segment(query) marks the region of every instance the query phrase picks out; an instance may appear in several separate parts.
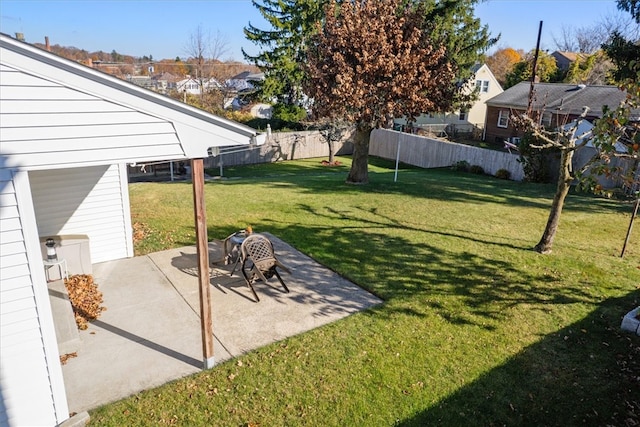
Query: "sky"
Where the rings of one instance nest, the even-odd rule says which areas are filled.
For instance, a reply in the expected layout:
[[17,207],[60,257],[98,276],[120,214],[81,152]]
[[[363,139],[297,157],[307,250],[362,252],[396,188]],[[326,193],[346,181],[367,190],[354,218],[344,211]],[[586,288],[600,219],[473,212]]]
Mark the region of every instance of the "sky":
[[[186,47],[191,36],[200,27],[205,34],[220,35],[226,42],[229,52],[220,59],[243,61],[242,48],[250,54],[258,54],[259,48],[244,37],[243,29],[250,23],[261,29],[270,28],[250,0],[19,0],[0,0],[0,32],[13,36],[16,32],[23,33],[28,43],[44,43],[45,36],[49,37],[50,43],[92,51],[116,52],[137,57],[150,56],[155,60],[189,56]],[[542,49],[556,50],[553,35],[560,36],[563,27],[587,27],[596,23],[603,17],[619,14],[614,0],[486,0],[476,6],[475,14],[489,29],[493,36],[501,35],[500,41],[489,53],[500,47],[511,47],[528,51],[535,48],[540,20],[543,21],[541,44]]]

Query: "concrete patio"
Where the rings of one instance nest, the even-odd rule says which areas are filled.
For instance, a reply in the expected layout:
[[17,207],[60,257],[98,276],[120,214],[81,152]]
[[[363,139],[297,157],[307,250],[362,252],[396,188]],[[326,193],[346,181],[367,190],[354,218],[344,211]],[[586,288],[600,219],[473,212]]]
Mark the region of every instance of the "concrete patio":
[[[185,376],[201,371],[203,365],[196,255],[196,246],[158,252],[144,256],[92,265],[94,280],[103,294],[106,311],[84,331],[79,331],[79,340],[74,341],[77,357],[70,358],[62,367],[70,413],[79,413]],[[211,297],[215,362],[219,363],[265,345],[340,319],[383,302],[270,234],[278,258],[292,270],[292,274],[282,273],[283,278],[291,292],[286,294],[275,276],[267,283],[257,282],[254,286],[261,301],[256,303],[240,272],[230,276],[232,265],[226,266],[222,263],[222,246],[220,241],[210,242],[209,247],[212,266]],[[52,301],[61,295],[50,292]]]

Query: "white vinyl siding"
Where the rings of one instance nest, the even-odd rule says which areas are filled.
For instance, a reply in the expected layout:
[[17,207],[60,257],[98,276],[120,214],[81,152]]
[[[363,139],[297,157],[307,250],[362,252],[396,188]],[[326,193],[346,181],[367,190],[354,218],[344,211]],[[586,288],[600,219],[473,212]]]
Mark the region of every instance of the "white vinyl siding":
[[29,243],[34,226],[32,206],[18,195],[20,185],[29,186],[25,171],[19,180],[9,169],[0,169],[0,254],[2,258],[0,265],[0,346],[1,361],[0,370],[3,405],[0,405],[0,425],[56,425],[68,417],[67,408],[50,309],[42,264],[37,262],[41,258],[33,251],[40,249]]
[[[252,129],[131,84],[0,34],[0,203],[1,209],[0,246],[0,425],[58,425],[69,416],[39,240],[41,234],[85,234],[89,236],[93,262],[133,256],[125,163],[206,158],[210,147],[249,144],[250,140],[263,142]],[[31,173],[35,184],[30,184]]]
[[91,261],[95,263],[133,256],[130,229],[130,219],[125,217],[125,212],[129,212],[128,199],[122,194],[123,189],[122,180],[127,180],[118,165],[112,165],[29,172],[39,237],[55,235],[84,234],[89,237]]
[[2,92],[0,110],[11,114],[3,114],[0,129],[3,141],[2,154],[11,155],[17,166],[28,164],[32,168],[43,168],[49,165],[75,165],[81,157],[83,165],[117,163],[131,158],[160,160],[182,158],[184,154],[175,128],[170,122],[151,115],[136,111],[130,108],[45,79],[18,71],[7,66],[1,66],[0,73]]

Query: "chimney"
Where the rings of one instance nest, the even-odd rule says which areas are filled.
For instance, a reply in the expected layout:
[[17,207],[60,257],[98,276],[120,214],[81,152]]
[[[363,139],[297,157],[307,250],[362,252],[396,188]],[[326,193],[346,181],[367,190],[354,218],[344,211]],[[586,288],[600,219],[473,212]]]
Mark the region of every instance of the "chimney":
[[16,40],[24,42],[25,40],[24,33],[18,32],[16,32],[15,35]]
[[45,49],[50,52],[51,50],[50,46],[49,37],[47,36],[45,36]]

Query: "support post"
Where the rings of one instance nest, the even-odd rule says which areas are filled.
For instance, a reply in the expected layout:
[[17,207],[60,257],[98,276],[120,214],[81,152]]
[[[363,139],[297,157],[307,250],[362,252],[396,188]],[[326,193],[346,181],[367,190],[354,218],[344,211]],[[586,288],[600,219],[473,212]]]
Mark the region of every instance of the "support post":
[[197,252],[201,326],[204,369],[208,369],[214,366],[213,334],[209,283],[210,285],[209,262],[208,243],[205,202],[204,201],[204,172],[203,159],[191,159],[191,165],[194,205],[194,210],[196,234],[196,242]]
[[624,256],[630,237],[634,220],[638,212],[638,211],[640,204],[640,194],[639,194],[637,199],[636,200],[635,206],[632,213],[628,229],[623,247],[621,253],[620,257],[624,257]]
[[397,180],[399,163],[400,149],[401,142],[403,138],[404,137],[402,133],[398,136],[397,149],[395,166],[394,181],[395,183]]

